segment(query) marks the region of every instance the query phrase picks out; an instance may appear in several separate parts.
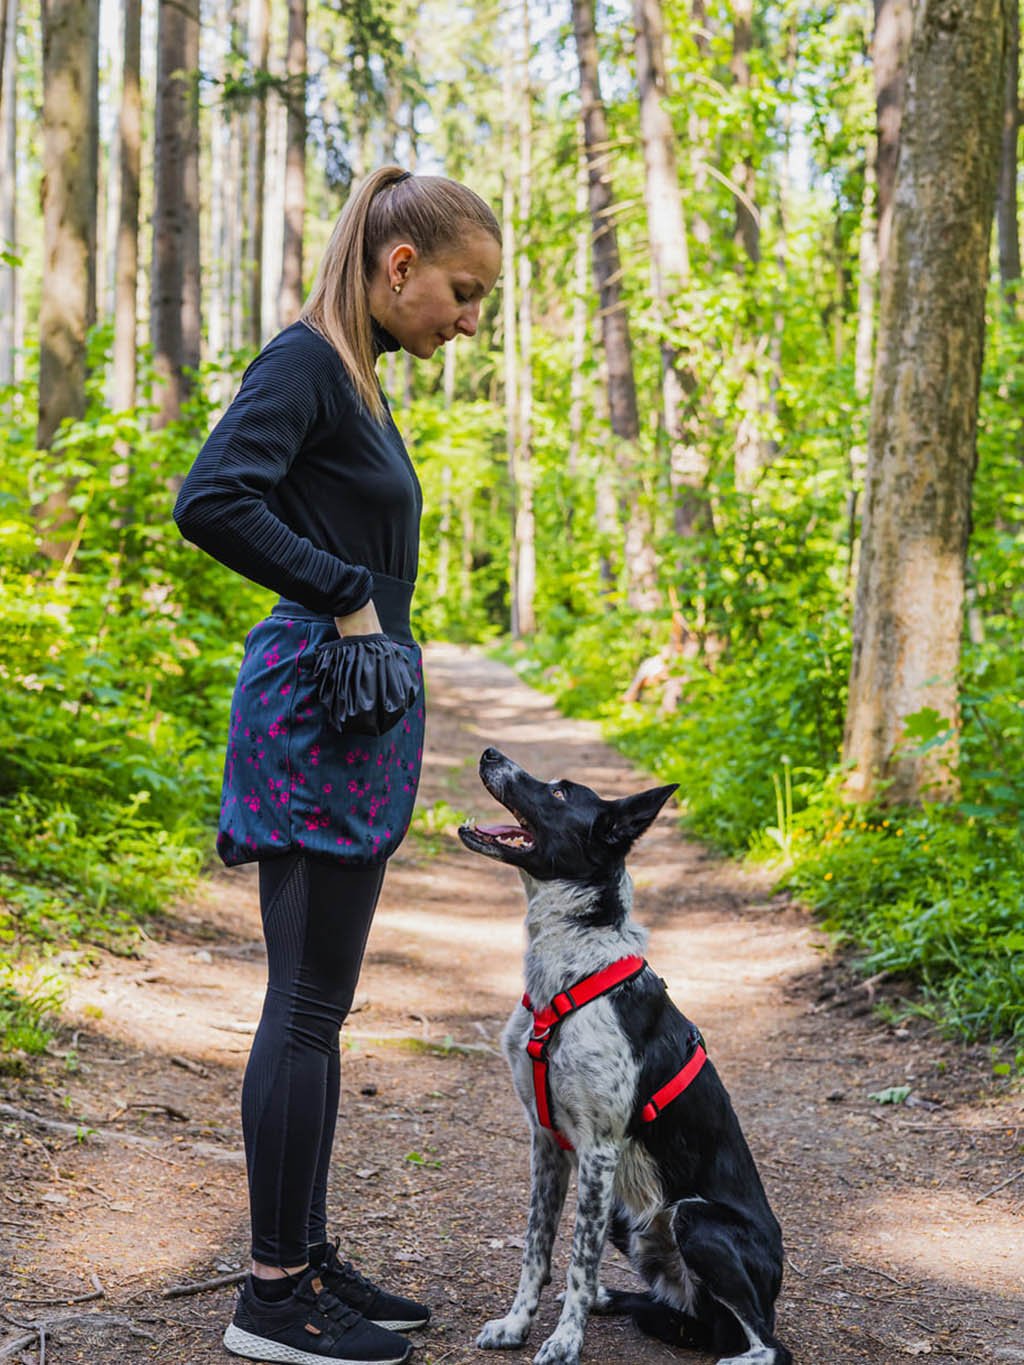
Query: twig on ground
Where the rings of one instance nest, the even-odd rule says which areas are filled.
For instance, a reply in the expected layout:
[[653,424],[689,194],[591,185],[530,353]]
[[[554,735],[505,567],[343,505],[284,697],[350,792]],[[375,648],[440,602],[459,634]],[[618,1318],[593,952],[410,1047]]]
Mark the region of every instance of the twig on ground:
[[38,1329],[39,1339],[39,1365],[45,1365],[46,1357],[46,1330],[44,1325],[40,1324]]
[[1021,1168],[975,1199],[974,1203],[978,1204],[982,1202],[986,1199],[1014,1182],[1024,1176],[1024,1168]]
[[247,1272],[243,1270],[193,1283],[183,1284],[173,1286],[163,1292],[162,1297],[166,1299],[183,1297],[197,1294],[208,1291],[241,1283],[246,1277]]
[[17,1354],[35,1344],[39,1335],[38,1331],[34,1330],[32,1332],[14,1340],[0,1347],[0,1359],[5,1359]]
[[170,1060],[172,1064],[202,1078],[208,1078],[209,1074],[208,1069],[202,1064],[182,1056],[172,1056]]

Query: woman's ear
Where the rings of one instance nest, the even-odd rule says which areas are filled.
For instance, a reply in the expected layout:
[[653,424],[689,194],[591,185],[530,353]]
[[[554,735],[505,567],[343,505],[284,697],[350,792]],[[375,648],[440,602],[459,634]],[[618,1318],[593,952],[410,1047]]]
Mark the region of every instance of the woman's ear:
[[411,267],[419,256],[415,247],[410,243],[400,243],[391,249],[387,256],[385,264],[385,274],[389,288],[400,291],[408,279]]

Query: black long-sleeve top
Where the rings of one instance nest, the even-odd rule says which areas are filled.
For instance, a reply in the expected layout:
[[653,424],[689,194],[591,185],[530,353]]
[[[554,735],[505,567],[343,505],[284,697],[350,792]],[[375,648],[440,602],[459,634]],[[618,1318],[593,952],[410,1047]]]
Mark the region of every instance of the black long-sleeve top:
[[[273,338],[246,370],[238,393],[205,442],[178,495],[173,517],[184,536],[231,569],[317,612],[341,616],[357,610],[372,598],[374,571],[414,582],[417,571],[422,494],[416,473],[389,410],[379,424],[360,405],[341,359],[327,340],[299,321]],[[399,349],[396,340],[375,325],[377,351]]]

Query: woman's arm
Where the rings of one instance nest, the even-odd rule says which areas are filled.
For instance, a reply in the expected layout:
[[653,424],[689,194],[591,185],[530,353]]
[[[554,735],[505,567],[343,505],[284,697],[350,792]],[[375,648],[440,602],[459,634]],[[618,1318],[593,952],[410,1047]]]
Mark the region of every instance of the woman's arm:
[[276,337],[247,369],[238,393],[206,441],[180,491],[173,514],[183,536],[238,573],[311,609],[343,619],[370,603],[373,585],[372,573],[364,566],[349,564],[293,531],[267,507],[266,496],[288,472],[308,436],[343,400],[341,364],[317,337],[292,333]]

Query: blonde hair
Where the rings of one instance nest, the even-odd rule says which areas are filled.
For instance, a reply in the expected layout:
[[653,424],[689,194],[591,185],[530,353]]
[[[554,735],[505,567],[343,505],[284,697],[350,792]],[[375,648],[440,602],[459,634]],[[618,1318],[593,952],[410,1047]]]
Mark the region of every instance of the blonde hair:
[[409,241],[425,259],[456,243],[467,228],[481,228],[501,244],[501,229],[489,206],[467,186],[441,176],[413,176],[396,165],[386,166],[369,175],[349,198],[331,234],[312,289],[299,318],[324,337],[336,350],[350,377],[359,400],[376,421],[383,421],[384,405],[376,375],[369,290],[381,247],[398,236]]

